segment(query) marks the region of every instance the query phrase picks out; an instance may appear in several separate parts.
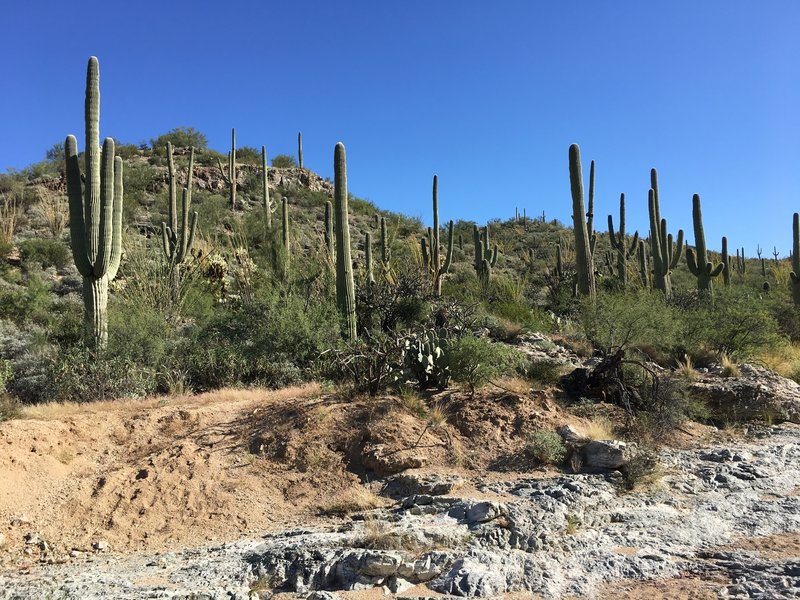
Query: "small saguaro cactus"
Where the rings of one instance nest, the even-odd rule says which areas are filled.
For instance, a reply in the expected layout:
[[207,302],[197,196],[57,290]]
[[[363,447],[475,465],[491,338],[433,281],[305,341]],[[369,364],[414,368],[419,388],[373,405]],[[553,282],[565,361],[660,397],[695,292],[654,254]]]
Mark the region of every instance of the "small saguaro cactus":
[[186,185],[182,190],[182,201],[180,227],[178,218],[177,201],[177,183],[172,144],[168,141],[167,145],[169,192],[169,224],[162,222],[162,249],[172,268],[171,274],[174,296],[176,301],[180,280],[180,266],[192,249],[196,229],[198,213],[194,212],[190,213],[194,156],[194,148],[191,148],[187,175]]
[[385,217],[381,216],[380,219],[380,239],[381,257],[381,261],[385,269],[387,267],[390,259],[390,251]]
[[229,185],[229,200],[232,210],[236,210],[236,190],[238,178],[236,163],[236,143],[235,128],[233,128],[231,135],[231,149],[228,155],[227,168],[224,168],[218,157],[217,162],[223,181]]
[[348,200],[346,166],[346,154],[344,145],[340,142],[335,145],[334,160],[334,189],[336,256],[336,280],[337,302],[342,322],[342,331],[345,338],[351,340],[356,338],[356,323],[355,294],[350,243],[350,235],[348,217]]
[[698,194],[694,194],[692,199],[693,207],[693,223],[695,239],[695,251],[687,246],[686,253],[687,264],[691,273],[697,277],[698,289],[702,292],[706,292],[710,294],[712,291],[712,279],[722,273],[726,266],[723,261],[715,266],[714,266],[708,257],[704,234],[700,198]]
[[639,235],[637,230],[629,246],[626,246],[625,199],[624,194],[620,194],[620,210],[619,231],[615,234],[612,215],[608,215],[608,227],[611,246],[616,251],[617,257],[617,263],[616,274],[624,288],[627,283],[627,260],[632,257],[638,246]]
[[267,228],[271,230],[272,218],[272,214],[276,209],[275,202],[270,197],[268,183],[268,166],[266,150],[265,146],[262,146],[261,153],[261,158],[262,196],[262,203],[265,211],[266,223]]
[[638,257],[639,276],[640,276],[641,283],[644,289],[650,289],[650,281],[646,247],[644,240],[639,240],[637,253]]
[[366,231],[365,236],[364,248],[365,256],[365,270],[367,283],[374,284],[375,280],[373,272],[372,250],[371,233]]
[[727,288],[730,284],[730,278],[731,266],[730,257],[728,253],[728,248],[727,237],[723,236],[721,243],[721,261],[724,266],[722,273],[723,277],[723,285]]
[[678,231],[677,238],[673,244],[673,235],[667,233],[667,220],[660,217],[660,209],[656,168],[651,170],[651,187],[648,193],[648,205],[650,224],[650,241],[652,260],[652,269],[653,275],[652,288],[661,290],[667,298],[671,296],[671,272],[678,264],[683,251],[683,245],[684,233],[682,229]]
[[572,144],[569,148],[569,170],[571,190],[573,205],[573,223],[575,242],[575,255],[577,275],[577,290],[579,294],[594,299],[595,295],[595,281],[590,238],[588,226],[584,218],[585,213],[582,172],[580,157],[580,150],[577,144]]
[[100,97],[99,90],[99,64],[96,57],[90,57],[87,69],[85,100],[85,174],[81,175],[76,138],[72,135],[66,136],[65,145],[67,194],[69,202],[71,247],[75,264],[83,279],[84,314],[88,345],[97,350],[106,349],[108,336],[107,315],[108,285],[118,272],[122,251],[123,176],[122,158],[115,156],[115,145],[112,138],[105,138],[101,152],[99,144]]
[[303,158],[302,137],[302,133],[300,130],[298,133],[298,163],[301,170],[304,168]]
[[793,217],[793,229],[792,262],[792,270],[790,274],[793,301],[796,306],[800,306],[800,214],[794,212]]

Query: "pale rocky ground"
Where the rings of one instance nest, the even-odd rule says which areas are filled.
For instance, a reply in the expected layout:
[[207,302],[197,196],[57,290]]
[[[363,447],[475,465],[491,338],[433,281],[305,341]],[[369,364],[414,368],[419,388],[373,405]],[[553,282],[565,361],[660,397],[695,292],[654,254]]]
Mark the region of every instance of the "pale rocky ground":
[[[620,472],[568,473],[535,467],[520,458],[520,448],[530,427],[582,426],[580,419],[563,411],[546,390],[470,398],[447,392],[434,400],[447,409],[447,423],[430,430],[394,397],[336,399],[311,386],[275,392],[227,391],[205,396],[28,409],[22,418],[0,424],[0,599],[178,598],[183,599],[337,599],[477,597],[494,598],[800,598],[800,424],[759,425],[731,434],[699,426],[684,427],[682,439],[661,449],[659,476],[631,491],[622,490]],[[758,369],[744,369],[741,379],[721,381],[708,371],[698,382],[713,399],[734,389],[751,404],[773,397],[783,414],[794,415],[797,389],[785,381],[762,378]],[[630,454],[630,448],[602,444],[601,452],[582,450],[584,464]],[[341,515],[334,508],[364,496],[375,505]]]

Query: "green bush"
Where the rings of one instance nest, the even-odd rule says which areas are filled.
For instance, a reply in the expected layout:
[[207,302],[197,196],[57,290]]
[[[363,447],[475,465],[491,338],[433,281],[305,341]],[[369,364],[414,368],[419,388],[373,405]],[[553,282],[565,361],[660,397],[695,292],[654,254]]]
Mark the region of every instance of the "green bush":
[[162,154],[166,157],[166,146],[167,142],[171,142],[174,147],[180,148],[192,146],[197,150],[204,150],[209,146],[205,135],[192,127],[178,127],[151,140],[150,143],[154,154]]
[[521,365],[521,356],[518,351],[505,345],[493,343],[485,338],[468,335],[451,341],[446,354],[446,361],[450,371],[452,379],[468,385],[472,395],[477,388],[500,376],[516,371]]
[[21,242],[19,245],[20,254],[22,261],[28,265],[36,265],[42,269],[46,269],[50,267],[54,267],[58,269],[62,269],[70,263],[72,258],[69,248],[63,243],[58,240],[38,238],[33,238]]
[[278,154],[272,158],[271,163],[273,167],[278,168],[285,168],[296,167],[298,166],[294,156],[286,154]]
[[53,299],[50,293],[50,287],[37,275],[30,275],[23,286],[0,286],[0,319],[7,319],[20,324],[30,319],[40,323],[49,321]]
[[524,450],[526,454],[541,464],[557,465],[562,463],[565,459],[567,454],[567,449],[560,435],[554,432],[547,430],[540,429],[533,432],[527,437]]

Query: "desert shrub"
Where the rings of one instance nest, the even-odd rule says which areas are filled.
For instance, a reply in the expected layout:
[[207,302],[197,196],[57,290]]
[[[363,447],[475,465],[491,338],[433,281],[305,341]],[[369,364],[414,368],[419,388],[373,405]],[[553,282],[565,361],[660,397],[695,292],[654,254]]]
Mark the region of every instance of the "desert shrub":
[[0,319],[5,319],[13,321],[18,324],[31,320],[41,323],[47,322],[49,318],[53,300],[49,285],[43,281],[40,275],[34,273],[27,277],[22,286],[0,286]]
[[87,349],[79,346],[62,350],[52,361],[48,370],[50,381],[50,393],[47,400],[62,401],[87,402],[128,397],[143,397],[157,392],[157,376],[156,369],[149,365],[139,363],[129,357],[105,353],[98,355]]
[[289,168],[298,166],[294,156],[286,154],[279,154],[275,156],[271,160],[272,167],[281,168]]
[[451,341],[446,353],[447,362],[451,375],[454,380],[468,385],[470,392],[474,394],[476,388],[488,383],[491,379],[515,371],[521,364],[521,355],[514,349],[504,345],[493,343],[485,338],[467,335]]
[[0,391],[0,423],[9,420],[14,419],[19,417],[21,413],[19,402],[7,394]]
[[560,435],[552,431],[539,429],[529,434],[527,438],[524,449],[526,454],[541,464],[549,464],[556,465],[560,464],[565,460],[567,453],[567,449]]
[[36,325],[29,325],[23,330],[12,322],[0,319],[0,357],[10,365],[12,375],[4,382],[8,393],[26,403],[38,402],[47,399],[50,387],[49,368],[52,358],[56,353],[56,349],[48,342],[44,329]]
[[395,283],[390,283],[378,276],[374,284],[368,284],[362,279],[356,287],[356,316],[359,331],[374,331],[390,332],[405,328],[412,328],[427,322],[431,314],[432,303],[434,299],[431,281],[420,269],[412,268],[400,268],[395,276]]
[[237,148],[236,152],[237,162],[241,164],[260,164],[261,158],[261,151],[257,148],[249,146],[242,146]]
[[531,307],[522,302],[505,301],[491,304],[490,309],[492,314],[517,324],[523,328],[531,331],[542,332],[548,332],[552,331],[552,320],[546,312],[537,307]]
[[180,350],[192,387],[202,390],[233,385],[250,385],[257,384],[271,387],[298,382],[300,373],[304,378],[309,376],[317,358],[323,350],[332,346],[339,336],[339,318],[332,302],[308,302],[296,295],[281,297],[276,293],[262,295],[248,303],[233,302],[223,307],[204,325],[198,328]]
[[621,348],[628,348],[639,345],[649,345],[669,353],[676,343],[679,323],[675,312],[665,301],[661,292],[638,291],[638,292],[599,294],[595,303],[583,303],[582,321],[587,337],[607,355]]
[[323,375],[332,381],[349,383],[357,391],[366,392],[373,396],[390,385],[402,383],[402,362],[404,350],[403,340],[394,334],[377,331],[365,333],[355,340],[343,340],[323,352],[320,358],[320,365]]
[[657,451],[649,446],[644,445],[637,448],[635,452],[629,457],[628,461],[621,470],[622,474],[621,486],[624,490],[629,491],[641,486],[652,483],[657,480],[660,475],[660,463]]
[[768,305],[756,294],[749,290],[738,287],[717,289],[713,299],[694,310],[681,311],[682,338],[686,345],[685,350],[692,355],[704,348],[709,349],[717,354],[727,353],[731,358],[744,359],[754,356],[761,350],[778,344],[782,341],[777,322],[770,313]]
[[562,365],[556,362],[548,360],[531,360],[524,366],[525,376],[530,380],[547,385],[554,385],[558,383],[562,374],[563,369]]
[[150,140],[150,144],[153,150],[153,154],[161,154],[166,156],[166,146],[167,142],[171,142],[173,146],[180,148],[192,146],[197,150],[205,150],[208,146],[208,142],[205,135],[192,127],[176,127],[168,132]]
[[19,244],[20,255],[24,263],[31,265],[35,265],[43,269],[54,267],[58,269],[62,269],[70,263],[72,257],[69,249],[65,244],[58,240],[54,239],[33,238],[24,241]]

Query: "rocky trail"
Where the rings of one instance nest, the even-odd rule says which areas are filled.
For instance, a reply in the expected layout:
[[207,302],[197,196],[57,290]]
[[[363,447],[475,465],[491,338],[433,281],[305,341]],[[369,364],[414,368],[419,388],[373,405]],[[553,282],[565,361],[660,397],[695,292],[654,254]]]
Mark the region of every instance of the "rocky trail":
[[442,470],[411,470],[387,480],[382,493],[395,499],[392,505],[312,526],[295,527],[237,541],[175,551],[122,554],[100,552],[82,553],[55,564],[33,564],[0,572],[0,598],[91,599],[95,598],[282,599],[485,597],[494,598],[646,598],[800,598],[800,426],[788,423],[751,431],[749,435],[720,447],[662,450],[660,478],[643,488],[624,493],[618,471],[592,474],[515,473],[467,476],[451,475]]

